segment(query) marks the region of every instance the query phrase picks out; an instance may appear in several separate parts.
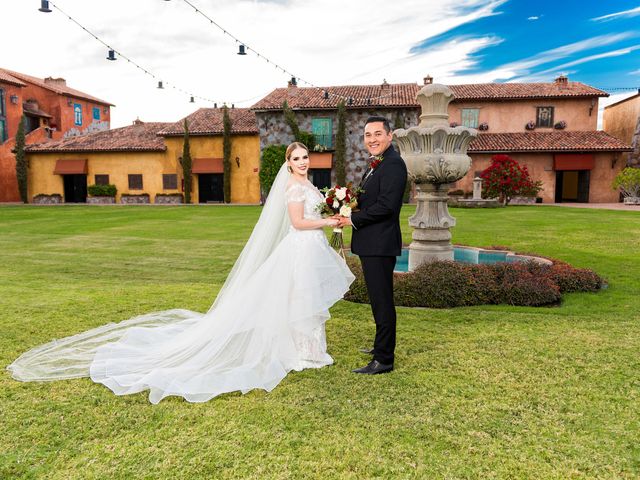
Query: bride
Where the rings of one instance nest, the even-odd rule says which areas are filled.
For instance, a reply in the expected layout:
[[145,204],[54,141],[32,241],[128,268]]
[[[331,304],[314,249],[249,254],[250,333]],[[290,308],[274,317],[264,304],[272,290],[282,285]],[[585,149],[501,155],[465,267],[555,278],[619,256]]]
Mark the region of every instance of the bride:
[[234,391],[246,392],[258,388],[270,391],[292,370],[322,367],[334,363],[326,351],[324,323],[329,317],[328,309],[345,294],[354,277],[343,260],[328,244],[322,228],[335,225],[338,220],[321,218],[315,208],[324,198],[307,178],[309,163],[308,148],[296,142],[287,147],[285,162],[278,173],[257,224],[209,311],[204,314],[182,309],[154,312],[117,323],[112,323],[37,347],[25,353],[7,367],[15,379],[22,381],[43,381],[87,377],[110,388],[117,396],[149,390],[149,401],[155,404],[168,396],[180,396],[190,402],[203,402],[221,394]]

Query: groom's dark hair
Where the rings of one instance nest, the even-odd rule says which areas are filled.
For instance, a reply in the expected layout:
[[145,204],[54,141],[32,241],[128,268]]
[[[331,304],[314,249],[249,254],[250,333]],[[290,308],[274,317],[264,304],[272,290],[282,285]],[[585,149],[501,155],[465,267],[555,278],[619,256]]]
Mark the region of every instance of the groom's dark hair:
[[382,122],[386,133],[390,133],[391,129],[389,121],[387,118],[380,116],[371,116],[366,120],[365,125],[365,126],[370,123],[378,122]]

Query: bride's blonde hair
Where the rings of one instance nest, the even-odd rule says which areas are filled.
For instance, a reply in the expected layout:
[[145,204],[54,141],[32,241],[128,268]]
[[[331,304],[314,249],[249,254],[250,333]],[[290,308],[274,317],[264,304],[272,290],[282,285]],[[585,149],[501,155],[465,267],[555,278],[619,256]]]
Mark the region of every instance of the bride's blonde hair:
[[291,155],[293,151],[297,148],[301,148],[305,150],[309,153],[309,149],[303,143],[299,142],[293,142],[287,147],[285,157],[287,161],[290,160]]

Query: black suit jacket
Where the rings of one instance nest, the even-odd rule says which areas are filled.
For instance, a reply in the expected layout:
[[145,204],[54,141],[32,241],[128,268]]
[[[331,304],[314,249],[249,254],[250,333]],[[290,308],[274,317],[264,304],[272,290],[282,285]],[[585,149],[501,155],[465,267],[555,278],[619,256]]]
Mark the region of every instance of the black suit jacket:
[[359,210],[352,213],[351,219],[353,227],[351,248],[352,252],[360,256],[397,256],[401,254],[402,240],[399,219],[407,178],[407,170],[403,158],[390,146],[383,154],[383,160],[373,172],[365,178],[361,186],[364,190],[359,199]]

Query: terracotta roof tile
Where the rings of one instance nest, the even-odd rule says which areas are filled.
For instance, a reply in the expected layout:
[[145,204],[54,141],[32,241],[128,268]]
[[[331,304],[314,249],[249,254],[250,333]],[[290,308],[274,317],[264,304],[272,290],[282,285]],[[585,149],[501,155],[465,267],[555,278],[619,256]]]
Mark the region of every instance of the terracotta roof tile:
[[[382,107],[418,107],[415,97],[423,85],[412,83],[398,84],[364,85],[325,87],[293,87],[276,89],[252,106],[252,110],[281,110],[284,100],[292,109],[335,109],[341,99],[352,97],[351,108]],[[481,100],[511,100],[520,99],[609,96],[606,92],[578,82],[568,82],[564,84],[552,82],[548,83],[500,83],[457,85],[449,85],[456,97],[456,101]],[[325,98],[325,90],[329,95]]]
[[552,132],[528,132],[506,133],[480,133],[471,143],[469,147],[469,153],[494,152],[515,152],[538,151],[554,152],[563,151],[631,151],[631,146],[602,131],[554,131]]
[[158,136],[157,132],[171,124],[151,122],[137,124],[125,127],[71,137],[60,140],[25,146],[25,151],[33,153],[38,152],[105,152],[128,151],[166,151],[163,138]]
[[0,73],[4,73],[19,79],[24,82],[34,84],[42,88],[44,88],[59,94],[73,97],[108,106],[114,106],[114,105],[106,101],[97,98],[75,89],[69,87],[60,83],[48,83],[43,79],[1,68],[0,69]]
[[28,101],[23,103],[23,110],[25,114],[30,114],[34,116],[42,117],[47,118],[53,118],[48,113],[40,109],[37,104]]
[[23,82],[14,76],[10,74],[2,69],[0,69],[0,83],[6,83],[22,87],[26,87],[26,83]]
[[[189,131],[191,135],[216,135],[223,134],[223,108],[202,108],[186,117],[188,124]],[[245,108],[230,108],[229,113],[232,124],[232,128],[231,132],[234,134],[258,134],[256,117],[254,112]],[[184,134],[184,118],[161,130],[158,134],[164,136],[180,136]]]

